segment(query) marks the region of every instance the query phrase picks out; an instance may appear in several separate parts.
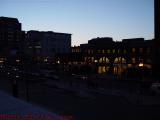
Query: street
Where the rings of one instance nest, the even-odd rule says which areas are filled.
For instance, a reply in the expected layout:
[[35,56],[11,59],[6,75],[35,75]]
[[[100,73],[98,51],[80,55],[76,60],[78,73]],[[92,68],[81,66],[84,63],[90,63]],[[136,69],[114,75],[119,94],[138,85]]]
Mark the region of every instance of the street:
[[[126,98],[122,96],[118,96],[110,94],[106,95],[97,93],[92,91],[87,92],[89,91],[83,92],[87,94],[86,95],[65,89],[61,89],[58,87],[53,86],[53,87],[49,86],[45,86],[47,85],[43,83],[29,83],[29,102],[37,105],[52,112],[56,113],[63,116],[71,116],[76,120],[94,120],[109,119],[113,120],[122,119],[129,119],[133,120],[138,119],[138,120],[143,119],[147,119],[147,120],[160,118],[159,114],[160,110],[160,106],[146,105],[145,106],[140,104],[131,104]],[[26,95],[25,82],[21,80],[18,84],[18,88],[19,98],[23,100],[26,100]],[[5,91],[11,94],[11,90],[12,92],[10,81],[8,80],[1,79],[0,89]]]

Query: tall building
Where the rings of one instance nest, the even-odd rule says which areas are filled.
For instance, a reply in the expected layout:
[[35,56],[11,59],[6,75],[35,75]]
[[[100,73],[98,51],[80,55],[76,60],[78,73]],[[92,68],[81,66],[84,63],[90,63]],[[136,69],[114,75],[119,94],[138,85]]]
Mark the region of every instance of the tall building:
[[0,58],[3,59],[4,59],[4,58],[9,60],[10,59],[14,57],[15,59],[15,57],[19,57],[22,52],[23,46],[22,48],[22,44],[24,36],[24,34],[26,33],[22,32],[21,27],[21,22],[20,24],[17,18],[0,17]]
[[71,34],[64,33],[60,33],[49,31],[46,32],[42,31],[35,31],[31,30],[33,31],[28,31],[26,35],[27,40],[27,44],[28,48],[25,50],[29,53],[28,54],[35,58],[44,59],[42,60],[53,59],[55,55],[55,54],[60,53],[69,53],[71,48]]

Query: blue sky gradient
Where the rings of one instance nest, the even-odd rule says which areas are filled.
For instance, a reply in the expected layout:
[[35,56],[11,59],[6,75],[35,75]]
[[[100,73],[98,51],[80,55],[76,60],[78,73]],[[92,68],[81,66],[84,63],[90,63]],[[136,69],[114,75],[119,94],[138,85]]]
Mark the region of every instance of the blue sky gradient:
[[88,40],[97,37],[113,37],[114,40],[120,40],[126,38],[144,37],[146,39],[152,39],[154,35],[154,10],[153,6],[154,6],[153,0],[0,0],[0,16],[13,17],[17,17],[22,24],[22,29],[27,31],[32,30],[51,31],[69,33],[73,34],[72,37],[72,45],[78,45],[82,43],[87,43]]

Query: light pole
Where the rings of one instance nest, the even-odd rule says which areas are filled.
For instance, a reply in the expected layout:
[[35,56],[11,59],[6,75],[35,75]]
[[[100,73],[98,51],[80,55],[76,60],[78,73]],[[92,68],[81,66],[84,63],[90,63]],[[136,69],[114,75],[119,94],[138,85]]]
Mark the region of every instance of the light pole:
[[95,71],[97,75],[97,66],[98,60],[95,59],[94,61],[95,65]]
[[154,0],[154,34],[153,47],[154,51],[152,52],[154,53],[153,56],[153,69],[152,67],[153,71],[153,75],[154,79],[158,80],[157,79],[159,78],[160,70],[159,72],[160,65],[159,60],[160,62],[160,48],[159,50],[160,42],[160,0]]
[[20,76],[19,75],[19,70],[21,69],[17,69],[20,67],[18,67],[20,63],[20,61],[21,60],[17,59],[15,61],[16,66],[17,67],[12,70],[14,78],[13,76],[12,79],[13,77],[12,88],[12,92],[14,97],[18,97],[18,87],[17,78],[18,80]]
[[137,99],[137,104],[142,104],[143,100],[141,96],[141,95],[143,92],[143,83],[144,85],[143,80],[143,71],[142,71],[144,66],[143,62],[140,62],[138,65],[138,66],[140,69],[139,73],[140,72],[139,76],[140,75],[139,87]]
[[144,66],[143,62],[140,62],[138,65],[140,69],[140,79],[142,82],[143,78],[143,66]]

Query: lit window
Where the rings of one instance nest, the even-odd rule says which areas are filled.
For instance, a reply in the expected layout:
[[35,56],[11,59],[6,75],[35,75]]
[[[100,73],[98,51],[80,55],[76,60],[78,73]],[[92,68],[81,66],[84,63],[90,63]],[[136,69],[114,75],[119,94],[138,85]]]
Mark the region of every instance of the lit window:
[[87,57],[85,57],[85,61],[87,61]]
[[101,57],[99,60],[99,63],[102,63],[103,59]]
[[121,60],[122,60],[122,63],[126,63],[126,61],[123,57]]
[[99,63],[103,63],[101,62],[105,63],[109,63],[109,59],[105,57],[103,57],[99,59]]
[[113,49],[113,53],[115,53],[115,49]]
[[134,48],[132,48],[132,52],[135,53],[136,51],[136,49]]
[[94,62],[94,57],[91,57],[91,61]]
[[106,59],[106,63],[109,63],[109,59],[107,57]]
[[118,63],[118,59],[117,57],[114,61],[114,63]]
[[117,58],[115,58],[114,63],[126,63],[126,62],[125,58],[119,57]]
[[103,63],[105,61],[105,57],[103,57]]
[[110,50],[107,50],[107,53],[110,54]]

